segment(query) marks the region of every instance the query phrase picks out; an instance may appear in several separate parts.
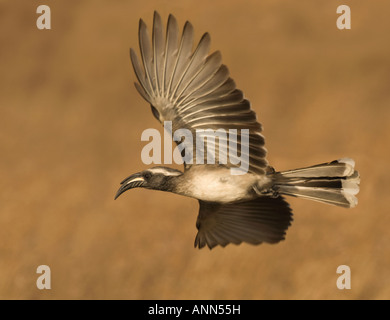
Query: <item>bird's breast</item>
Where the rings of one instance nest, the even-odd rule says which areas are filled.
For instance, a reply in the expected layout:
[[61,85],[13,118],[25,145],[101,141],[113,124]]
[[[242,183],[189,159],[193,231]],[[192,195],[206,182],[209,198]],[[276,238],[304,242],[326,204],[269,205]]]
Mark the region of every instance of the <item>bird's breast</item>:
[[249,199],[256,197],[253,191],[253,187],[258,181],[260,177],[249,173],[244,175],[230,175],[230,169],[222,168],[224,169],[206,170],[195,170],[191,172],[184,178],[178,191],[178,193],[201,200],[205,201],[226,203]]

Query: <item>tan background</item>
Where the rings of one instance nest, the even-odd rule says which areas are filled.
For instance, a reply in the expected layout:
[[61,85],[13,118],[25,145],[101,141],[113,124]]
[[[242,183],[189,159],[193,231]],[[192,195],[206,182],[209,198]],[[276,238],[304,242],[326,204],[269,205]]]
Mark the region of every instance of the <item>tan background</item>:
[[[352,8],[352,31],[341,31],[336,28],[336,9],[341,1],[226,1],[184,0],[170,1],[2,1],[0,5],[0,227],[0,298],[35,299],[69,298],[136,299],[364,299],[390,299],[390,282],[389,141],[390,25],[388,1],[342,1]],[[145,128],[159,128],[147,104],[139,97],[132,83],[136,80],[128,56],[129,46],[137,48],[138,19],[142,17],[150,27],[154,8],[158,10],[165,22],[169,13],[174,13],[181,27],[187,19],[194,23],[197,39],[206,31],[211,32],[213,50],[220,50],[238,86],[245,92],[264,127],[270,163],[280,170],[315,164],[347,156],[355,159],[362,178],[358,208],[349,210],[291,198],[295,219],[284,243],[273,246],[231,245],[225,248],[194,250],[193,244],[198,206],[195,200],[169,194],[138,189],[127,193],[116,201],[112,199],[122,178],[145,168],[140,156],[144,143],[139,140]],[[38,4],[50,4],[52,12],[52,31],[40,31],[35,27]],[[52,291],[40,291],[35,287],[37,265],[48,264],[52,271]],[[352,291],[339,291],[336,287],[336,268],[344,263],[352,268]]]

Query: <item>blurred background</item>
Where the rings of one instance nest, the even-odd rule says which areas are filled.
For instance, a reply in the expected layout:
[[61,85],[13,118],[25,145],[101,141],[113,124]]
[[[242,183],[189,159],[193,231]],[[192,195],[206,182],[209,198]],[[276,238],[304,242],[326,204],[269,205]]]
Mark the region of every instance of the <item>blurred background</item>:
[[[390,299],[390,223],[389,200],[390,84],[389,2],[323,1],[250,0],[240,1],[217,0],[93,1],[42,1],[0,0],[0,7],[0,279],[0,298],[5,299]],[[349,210],[298,199],[289,199],[294,212],[294,221],[285,241],[277,245],[230,245],[225,248],[195,250],[193,246],[198,205],[196,200],[165,193],[139,189],[128,192],[114,202],[114,195],[122,179],[145,168],[140,156],[145,143],[140,141],[142,131],[148,128],[160,128],[148,105],[137,93],[132,83],[136,80],[130,63],[129,47],[138,48],[138,18],[144,18],[150,29],[154,10],[159,11],[165,23],[170,12],[175,15],[181,27],[187,19],[194,25],[197,39],[206,31],[211,32],[212,50],[220,50],[233,78],[251,102],[264,128],[269,161],[278,171],[325,162],[347,156],[354,158],[362,179],[358,207]],[[342,4],[350,5],[352,13],[352,30],[336,29],[336,8]],[[36,8],[42,4],[50,5],[52,13],[52,30],[38,30]],[[338,265],[349,265],[352,272],[352,289],[341,291],[336,286]],[[36,268],[43,264],[51,266],[52,290],[38,290]]]

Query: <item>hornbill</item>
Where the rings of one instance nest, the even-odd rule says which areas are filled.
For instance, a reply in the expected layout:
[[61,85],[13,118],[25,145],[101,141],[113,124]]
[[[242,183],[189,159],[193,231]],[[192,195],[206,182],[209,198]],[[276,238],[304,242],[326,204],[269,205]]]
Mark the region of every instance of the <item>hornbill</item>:
[[[228,152],[220,146],[230,144],[230,135],[207,140],[207,148],[215,151],[215,162],[199,161],[197,150],[193,149],[194,142],[187,138],[179,140],[184,161],[184,172],[171,168],[159,166],[134,174],[123,180],[115,198],[130,189],[138,187],[171,192],[198,199],[200,207],[196,225],[198,232],[195,239],[195,247],[201,248],[207,245],[210,249],[218,245],[225,246],[230,243],[239,244],[243,242],[252,244],[269,243],[277,243],[284,239],[285,233],[292,221],[292,210],[283,195],[299,197],[348,208],[356,206],[360,180],[352,159],[346,158],[299,169],[277,172],[267,163],[261,124],[257,122],[255,113],[251,108],[250,103],[229,76],[228,68],[223,64],[219,50],[209,55],[210,37],[206,32],[201,38],[195,50],[193,50],[193,28],[190,22],[186,21],[180,38],[177,20],[169,14],[165,36],[160,15],[155,11],[153,21],[152,44],[145,24],[141,19],[139,23],[139,41],[141,60],[139,60],[134,50],[130,50],[131,59],[138,81],[134,85],[143,98],[151,105],[152,113],[161,123],[172,121],[172,131],[185,128],[195,135],[202,128],[205,139],[212,132],[222,129],[226,131],[236,129],[237,135],[236,146],[242,147],[246,143],[241,159],[247,159],[247,171],[233,174],[232,168],[238,168],[237,158],[229,152],[229,161],[225,163],[218,160]],[[208,151],[203,154],[202,160],[207,160]],[[245,143],[244,128],[248,138]]]

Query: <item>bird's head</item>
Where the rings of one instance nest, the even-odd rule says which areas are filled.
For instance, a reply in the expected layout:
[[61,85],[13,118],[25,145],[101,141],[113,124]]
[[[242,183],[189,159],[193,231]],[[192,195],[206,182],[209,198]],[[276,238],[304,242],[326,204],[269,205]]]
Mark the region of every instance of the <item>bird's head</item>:
[[174,184],[173,180],[183,174],[181,171],[175,169],[164,167],[155,167],[132,175],[128,177],[121,182],[121,186],[118,190],[115,196],[115,200],[123,193],[127,190],[140,187],[149,189],[167,191],[172,191]]

